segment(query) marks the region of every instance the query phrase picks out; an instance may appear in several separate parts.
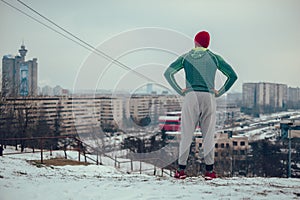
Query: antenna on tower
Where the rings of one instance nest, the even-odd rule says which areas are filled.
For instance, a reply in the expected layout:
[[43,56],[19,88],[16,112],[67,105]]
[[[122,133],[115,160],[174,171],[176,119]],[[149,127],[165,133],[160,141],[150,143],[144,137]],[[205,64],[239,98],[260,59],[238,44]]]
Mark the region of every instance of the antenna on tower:
[[27,51],[28,51],[25,47],[24,43],[24,39],[22,39],[22,44],[20,49],[19,50],[20,56],[22,57],[23,61],[24,61]]

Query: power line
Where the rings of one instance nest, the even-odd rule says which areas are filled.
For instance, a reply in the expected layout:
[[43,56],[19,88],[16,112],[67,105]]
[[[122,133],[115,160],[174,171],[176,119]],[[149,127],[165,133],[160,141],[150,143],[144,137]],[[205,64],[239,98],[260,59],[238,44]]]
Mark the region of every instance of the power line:
[[64,37],[69,40],[94,53],[105,58],[106,59],[116,64],[124,69],[134,72],[136,75],[142,78],[154,83],[155,81],[148,77],[132,69],[123,63],[115,59],[104,52],[96,48],[90,44],[81,39],[77,36],[64,28],[56,23],[50,19],[26,4],[20,0],[17,0],[18,2],[39,16],[64,32],[68,34],[67,35],[61,32],[46,24],[30,15],[18,8],[9,3],[4,0],[0,0],[4,3],[10,7],[18,11],[33,20]]
[[113,62],[114,63],[127,70],[132,71],[142,78],[149,80],[147,81],[156,82],[151,79],[140,73],[132,69],[126,65],[110,56],[104,52],[102,51],[101,51],[90,44],[81,39],[77,36],[72,33],[56,23],[54,21],[43,15],[39,12],[29,6],[22,1],[20,0],[16,0],[20,3],[41,17],[55,26],[60,29],[64,32],[68,34],[82,43],[86,45],[90,48],[97,52],[98,56],[99,54],[108,60]]
[[8,6],[18,11],[28,17],[42,25],[57,33],[62,36],[65,37],[65,38],[70,40],[86,49],[90,51],[92,50],[88,48],[75,40],[56,30],[50,26],[35,18],[23,11],[9,3],[3,0],[0,0]]

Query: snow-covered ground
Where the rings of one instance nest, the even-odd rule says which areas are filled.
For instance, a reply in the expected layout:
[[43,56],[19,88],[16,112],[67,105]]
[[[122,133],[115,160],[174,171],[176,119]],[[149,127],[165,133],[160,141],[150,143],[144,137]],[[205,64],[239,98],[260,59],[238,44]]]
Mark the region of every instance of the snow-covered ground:
[[204,181],[203,178],[189,178],[185,180],[176,180],[171,177],[160,177],[142,174],[128,174],[120,171],[110,166],[93,165],[83,166],[66,166],[36,167],[25,160],[39,159],[39,153],[34,154],[30,153],[19,155],[6,155],[0,158],[0,200],[56,200],[60,199],[67,200],[120,200],[157,200],[161,199],[165,200],[184,199],[188,200],[203,199],[300,199],[300,179],[264,178],[236,178],[218,179],[211,181]]

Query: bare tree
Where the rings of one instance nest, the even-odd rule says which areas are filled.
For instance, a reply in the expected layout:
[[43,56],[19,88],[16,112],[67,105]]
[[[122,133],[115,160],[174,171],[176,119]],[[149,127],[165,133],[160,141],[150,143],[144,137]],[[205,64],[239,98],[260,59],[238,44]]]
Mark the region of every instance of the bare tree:
[[[16,123],[15,122],[17,132],[17,136],[21,138],[26,138],[31,136],[31,132],[29,130],[33,128],[29,126],[32,126],[33,122],[33,117],[32,115],[35,109],[34,108],[33,103],[29,101],[26,97],[21,98],[23,99],[18,99],[19,102],[15,101],[14,104],[14,108]],[[21,140],[21,152],[23,152],[25,147],[25,143],[24,140]]]

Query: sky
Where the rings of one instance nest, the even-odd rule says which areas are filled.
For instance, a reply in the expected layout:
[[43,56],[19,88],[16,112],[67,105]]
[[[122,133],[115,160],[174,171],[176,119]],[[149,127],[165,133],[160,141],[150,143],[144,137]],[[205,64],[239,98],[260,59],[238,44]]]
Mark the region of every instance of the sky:
[[[192,0],[188,1],[178,0],[167,1],[157,0],[146,1],[142,0],[106,1],[91,0],[87,1],[63,0],[42,1],[34,0],[22,0],[28,5],[86,42],[99,49],[125,65],[125,69],[114,63],[88,50],[52,31],[10,7],[0,1],[0,53],[1,57],[8,54],[16,55],[23,41],[28,51],[26,59],[38,58],[38,78],[39,86],[49,85],[53,87],[59,85],[68,89],[125,89],[136,90],[150,82],[154,83],[161,87],[170,88],[163,76],[165,69],[181,54],[192,48],[194,35],[201,30],[207,30],[211,36],[210,50],[222,56],[234,69],[238,75],[238,79],[230,92],[242,92],[242,83],[251,82],[269,82],[282,83],[292,87],[300,87],[300,38],[299,13],[300,1],[294,0],[251,0],[229,0],[225,1],[217,0]],[[15,0],[4,0],[40,20],[42,19]],[[226,79],[221,75],[217,75],[218,86]],[[182,72],[178,77],[179,83],[184,84]],[[140,72],[138,76],[132,70]]]

